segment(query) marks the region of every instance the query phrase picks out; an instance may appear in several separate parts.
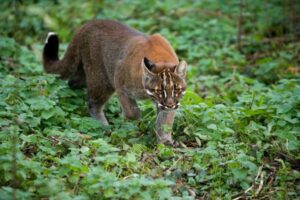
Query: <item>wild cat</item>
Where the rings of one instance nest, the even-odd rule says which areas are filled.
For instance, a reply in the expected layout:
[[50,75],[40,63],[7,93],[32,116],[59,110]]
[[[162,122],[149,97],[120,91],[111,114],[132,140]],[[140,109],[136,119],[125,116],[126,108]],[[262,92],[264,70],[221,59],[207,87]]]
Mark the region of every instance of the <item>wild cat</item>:
[[183,96],[186,89],[186,69],[187,65],[185,61],[179,61],[175,52],[167,40],[158,34],[148,36],[138,31],[120,23],[112,20],[97,20],[86,23],[77,31],[68,47],[64,56],[60,61],[58,55],[59,43],[58,36],[54,33],[49,33],[44,46],[43,55],[43,63],[45,72],[59,74],[62,79],[68,79],[68,83],[71,88],[79,88],[86,87],[88,94],[88,105],[90,114],[105,125],[109,124],[103,111],[105,104],[114,92],[116,92],[126,119],[138,119],[140,116],[140,111],[137,105],[136,99],[144,99],[149,98],[153,100],[157,107],[156,131],[158,138],[158,142],[168,144],[174,144],[170,130],[165,130],[164,126],[172,127],[174,119],[175,112],[179,105],[179,100]]

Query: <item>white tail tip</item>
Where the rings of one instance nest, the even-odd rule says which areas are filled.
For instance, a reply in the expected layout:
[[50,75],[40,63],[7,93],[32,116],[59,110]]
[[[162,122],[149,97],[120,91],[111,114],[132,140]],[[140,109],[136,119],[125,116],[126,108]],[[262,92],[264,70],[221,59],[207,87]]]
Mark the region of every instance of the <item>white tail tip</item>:
[[45,42],[46,45],[48,42],[49,37],[53,35],[57,35],[56,34],[55,32],[49,32],[47,35]]

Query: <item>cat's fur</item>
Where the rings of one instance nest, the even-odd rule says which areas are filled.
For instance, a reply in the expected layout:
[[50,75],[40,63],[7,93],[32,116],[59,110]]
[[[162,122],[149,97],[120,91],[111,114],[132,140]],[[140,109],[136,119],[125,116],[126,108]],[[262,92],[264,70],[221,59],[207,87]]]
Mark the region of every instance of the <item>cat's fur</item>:
[[43,63],[45,72],[59,74],[62,79],[68,79],[70,88],[78,88],[87,87],[89,111],[92,116],[99,120],[104,124],[108,124],[103,111],[103,106],[113,93],[116,92],[121,104],[123,111],[127,119],[136,119],[140,117],[140,113],[135,99],[140,99],[151,98],[156,103],[158,110],[158,114],[156,122],[156,131],[159,141],[164,143],[168,142],[173,143],[172,137],[170,131],[164,131],[164,125],[172,126],[175,113],[175,109],[179,106],[179,99],[183,95],[186,86],[185,79],[186,63],[183,61],[179,61],[174,51],[167,40],[158,34],[148,36],[116,21],[108,20],[95,20],[87,23],[80,28],[73,38],[63,58],[59,61],[58,52],[59,45],[58,36],[54,33],[49,33],[45,43],[43,54]]

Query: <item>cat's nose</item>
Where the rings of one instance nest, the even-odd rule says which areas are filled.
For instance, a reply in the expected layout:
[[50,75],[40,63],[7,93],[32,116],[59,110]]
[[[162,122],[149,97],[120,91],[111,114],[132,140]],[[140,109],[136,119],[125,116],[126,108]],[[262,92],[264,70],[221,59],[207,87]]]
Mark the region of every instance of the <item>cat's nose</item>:
[[165,106],[169,108],[171,108],[171,109],[176,107],[174,100],[172,98],[168,98],[165,103]]

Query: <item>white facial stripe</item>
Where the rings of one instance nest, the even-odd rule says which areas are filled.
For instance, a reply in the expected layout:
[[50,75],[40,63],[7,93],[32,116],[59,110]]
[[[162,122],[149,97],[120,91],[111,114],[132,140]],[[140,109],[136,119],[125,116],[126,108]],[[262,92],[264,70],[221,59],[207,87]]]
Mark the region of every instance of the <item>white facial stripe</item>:
[[163,87],[163,94],[165,99],[167,99],[169,94],[168,95],[167,88],[170,89],[171,89],[171,97],[174,97],[175,93],[174,88],[174,84],[172,75],[170,71],[168,70],[167,70],[162,73],[163,85],[162,83]]
[[183,90],[182,95],[185,95],[186,91],[184,91]]
[[167,83],[171,88],[173,86],[172,77],[169,71],[166,72],[168,83]]
[[174,97],[174,89],[173,84],[174,86],[173,81],[173,79],[171,74],[169,70],[166,74],[167,74],[167,80],[168,84],[167,82],[169,88],[172,90],[171,93],[171,97]]
[[165,100],[167,98],[167,94],[165,89],[167,85],[167,76],[165,70],[162,74],[163,84],[163,89],[162,87],[163,91],[163,93]]
[[165,99],[167,99],[167,93],[165,89],[164,92],[163,90]]
[[165,87],[167,85],[167,81],[166,78],[167,80],[166,73],[166,72],[163,72],[162,76],[163,74],[163,86]]
[[150,90],[146,90],[146,92],[149,96],[153,96],[153,94]]
[[175,91],[174,92],[175,88],[174,85],[173,78],[169,72],[169,78],[170,84],[169,82],[170,86],[170,87],[172,90],[171,96],[174,97]]

